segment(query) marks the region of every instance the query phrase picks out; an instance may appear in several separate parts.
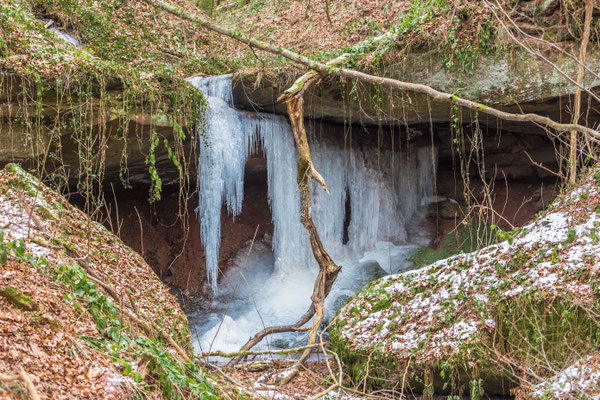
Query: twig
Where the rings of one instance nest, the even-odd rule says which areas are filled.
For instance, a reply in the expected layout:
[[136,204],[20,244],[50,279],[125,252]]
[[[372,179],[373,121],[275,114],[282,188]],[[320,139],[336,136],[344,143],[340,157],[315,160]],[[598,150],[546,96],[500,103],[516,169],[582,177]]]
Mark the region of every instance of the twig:
[[406,383],[406,378],[410,363],[411,359],[409,357],[408,363],[407,361],[406,366],[403,374],[402,381],[401,392],[401,396],[404,396],[405,385]]
[[229,353],[220,351],[206,352],[200,353],[196,355],[197,358],[212,357],[216,356],[226,358],[231,358],[241,356],[251,356],[272,354],[277,355],[284,355],[301,352],[307,349],[312,349],[316,348],[320,346],[320,344],[313,344],[300,347],[287,349],[277,350],[263,350],[251,351],[249,350],[245,351],[231,352]]
[[140,232],[141,250],[140,254],[143,258],[144,254],[144,251],[143,226],[141,217],[138,211],[136,206],[134,206],[134,209],[138,217],[139,224],[140,228]]
[[[156,331],[172,346],[185,362],[191,363],[192,361],[188,354],[177,344],[172,337],[153,321],[150,320],[134,305],[132,296],[128,297],[132,303],[130,305],[131,309],[125,307],[121,297],[114,288],[107,283],[103,281],[101,277],[94,272],[87,263],[79,259],[71,257],[85,271],[88,278],[103,288],[119,305],[128,318],[132,320],[149,335],[153,336]],[[66,249],[68,255],[70,256],[75,253],[67,249]]]
[[320,399],[324,396],[328,394],[330,392],[338,388],[340,388],[340,384],[336,383],[335,383],[323,391],[312,397],[306,400],[316,400]]
[[7,375],[0,372],[0,381],[9,382],[13,382],[19,380],[26,384],[27,389],[32,400],[40,400],[39,395],[30,377],[24,369],[25,368],[21,367],[18,375]]
[[17,191],[17,195],[19,202],[26,213],[34,224],[37,229],[41,231],[45,229],[42,223],[38,217],[27,203],[25,198],[21,191]]
[[[248,388],[248,385],[245,385],[227,374],[218,366],[214,364],[209,363],[203,360],[199,359],[198,361],[204,366],[211,369],[215,370],[227,381],[235,386],[237,390],[245,393],[245,395],[251,398],[259,398],[260,396]],[[221,391],[226,394],[223,389],[218,385],[214,385]]]
[[535,162],[526,150],[524,152],[529,159],[531,163],[535,165],[537,167],[543,169],[548,172],[560,178],[562,177],[562,175],[554,171],[553,171],[547,167],[546,167],[541,163]]
[[248,46],[252,52],[254,56],[257,60],[261,62],[263,70],[267,69],[266,68],[264,61],[259,57],[258,56],[255,51],[252,45],[248,45]]
[[330,25],[334,25],[333,24],[330,14],[330,4],[329,0],[324,0],[325,4],[325,8],[326,14],[327,19]]
[[501,219],[505,222],[510,226],[511,230],[513,230],[516,228],[509,220],[504,217],[498,212],[491,207],[483,205],[477,204],[476,204],[471,207],[476,208],[478,208],[484,210],[490,211]]
[[129,300],[134,312],[137,314],[139,314],[139,310],[135,302],[131,293],[129,292],[127,292],[127,297],[128,295]]
[[[573,60],[581,67],[585,68],[586,71],[596,78],[600,79],[600,75],[595,72],[582,62],[576,57],[555,44],[547,40],[542,37],[537,37],[529,34],[521,29],[502,7],[499,3],[494,4],[507,18],[519,33],[530,39],[537,41],[549,46],[567,56]],[[556,28],[559,26],[555,26],[551,27],[546,28],[548,29],[552,28]],[[564,25],[560,25],[560,27],[564,27]]]
[[596,100],[600,102],[600,98],[594,93],[586,88],[581,84],[577,81],[572,78],[558,66],[550,61],[549,59],[540,53],[534,51],[526,45],[521,41],[516,38],[508,27],[504,23],[499,17],[496,13],[495,6],[490,3],[486,0],[484,0],[488,5],[490,9],[496,18],[504,28],[513,41],[514,41],[518,44],[524,49],[531,54],[535,56],[540,58],[551,66],[556,70],[579,89],[581,89],[585,91]]

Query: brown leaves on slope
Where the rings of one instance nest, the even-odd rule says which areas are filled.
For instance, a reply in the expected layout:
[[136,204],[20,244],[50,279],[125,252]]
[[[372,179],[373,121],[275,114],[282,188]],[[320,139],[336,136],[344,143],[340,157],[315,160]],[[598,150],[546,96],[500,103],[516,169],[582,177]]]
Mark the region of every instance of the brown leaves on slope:
[[[0,368],[3,373],[16,373],[22,367],[28,372],[42,399],[113,399],[124,398],[130,390],[120,382],[125,380],[107,355],[92,349],[88,343],[81,339],[82,335],[98,336],[97,328],[91,316],[82,310],[80,314],[75,312],[73,305],[64,302],[65,289],[52,283],[35,268],[27,264],[10,261],[7,265],[0,267],[0,287],[13,287],[31,297],[40,307],[39,312],[26,312],[18,309],[0,296]],[[0,398],[23,398],[19,390],[6,391],[0,385]]]
[[[13,288],[31,298],[38,306],[38,311],[22,311],[0,295],[0,373],[13,374],[24,368],[31,377],[41,397],[47,399],[70,399],[74,398],[107,399],[125,398],[132,393],[133,381],[122,374],[122,366],[113,364],[109,349],[94,348],[84,337],[101,338],[108,333],[99,331],[82,298],[67,296],[73,290],[60,283],[52,281],[51,271],[9,258],[8,263],[0,266],[0,289]],[[188,332],[184,316],[175,300],[141,257],[125,246],[120,240],[72,206],[66,200],[18,169],[8,173],[7,168],[0,173],[0,223],[4,240],[23,239],[29,253],[45,256],[52,266],[69,265],[73,258],[113,287],[125,302],[133,301],[137,309],[167,332],[172,332],[176,341],[183,346],[189,346]],[[23,393],[15,388],[9,390],[0,384],[0,398],[21,398]],[[151,392],[150,396],[162,397],[161,393]],[[129,324],[132,332],[139,331],[133,324]]]

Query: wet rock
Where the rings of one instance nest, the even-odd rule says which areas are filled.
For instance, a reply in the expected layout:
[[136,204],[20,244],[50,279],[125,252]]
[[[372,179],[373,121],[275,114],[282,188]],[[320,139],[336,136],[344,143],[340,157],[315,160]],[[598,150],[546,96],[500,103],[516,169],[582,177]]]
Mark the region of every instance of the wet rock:
[[358,265],[358,270],[362,271],[360,279],[356,283],[352,288],[357,291],[361,289],[371,282],[381,278],[388,275],[388,274],[380,265],[377,261],[372,260],[368,260],[363,262]]
[[328,324],[338,310],[342,308],[355,294],[366,286],[371,282],[388,275],[388,274],[380,265],[377,261],[371,260],[361,262],[356,269],[362,271],[358,278],[337,281],[342,287],[333,290],[326,304],[326,310],[324,318],[324,322]]
[[354,293],[350,291],[345,291],[345,292],[338,294],[338,295],[335,299],[332,305],[332,307],[335,311],[333,312],[336,312],[344,306],[354,295]]
[[465,214],[464,207],[460,205],[457,201],[451,198],[446,197],[435,203],[431,206],[434,208],[433,213],[436,217],[440,218],[449,219],[455,219],[462,218]]

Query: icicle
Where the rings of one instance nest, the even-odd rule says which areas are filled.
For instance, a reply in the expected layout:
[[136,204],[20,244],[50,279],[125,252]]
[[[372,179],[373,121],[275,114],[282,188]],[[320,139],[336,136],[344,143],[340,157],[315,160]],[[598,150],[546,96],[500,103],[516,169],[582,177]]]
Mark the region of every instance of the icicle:
[[[226,101],[231,101],[231,80],[227,77],[218,77],[214,78],[195,78],[189,81],[209,97],[204,132],[200,137],[200,147],[198,181],[199,204],[197,210],[201,225],[201,238],[205,249],[207,276],[214,293],[217,289],[218,269],[218,258],[221,235],[221,209],[224,202],[227,206],[228,212],[235,217],[241,212],[243,197],[243,183],[245,162],[248,155],[248,149],[252,141],[250,137],[252,133],[245,118]],[[220,97],[210,96],[214,93]]]
[[82,48],[83,47],[80,42],[76,38],[69,34],[65,32],[60,31],[59,29],[53,26],[54,27],[47,28],[51,31],[59,38],[72,45],[78,48]]
[[273,248],[275,256],[275,267],[277,271],[282,272],[289,271],[295,268],[306,268],[307,253],[311,252],[309,240],[300,220],[300,199],[297,190],[297,153],[291,127],[285,118],[277,116],[267,116],[263,114],[264,118],[260,122],[258,128],[267,160],[268,178],[268,196],[274,224],[273,241]]
[[224,100],[228,105],[233,106],[233,99],[231,75],[218,75],[220,76],[202,77],[192,77],[187,80],[195,87],[202,91],[203,94],[208,97],[215,97]]

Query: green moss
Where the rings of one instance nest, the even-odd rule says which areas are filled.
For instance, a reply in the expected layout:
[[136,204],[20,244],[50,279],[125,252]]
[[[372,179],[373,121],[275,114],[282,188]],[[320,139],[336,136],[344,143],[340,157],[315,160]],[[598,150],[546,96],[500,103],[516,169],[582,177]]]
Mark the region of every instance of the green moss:
[[63,327],[59,321],[52,319],[40,314],[34,314],[36,315],[32,315],[32,322],[36,325],[46,325],[53,329],[58,331],[59,330],[63,329]]
[[[169,35],[164,35],[159,24],[147,22],[165,18],[164,14],[144,3],[116,0],[93,2],[81,0],[18,0],[0,3],[0,23],[7,28],[0,43],[0,87],[8,105],[14,104],[27,111],[13,117],[7,126],[22,127],[9,134],[25,139],[34,159],[45,159],[49,165],[38,165],[40,171],[64,164],[57,138],[68,133],[76,147],[73,152],[78,156],[76,167],[68,177],[57,172],[50,177],[58,186],[76,178],[79,190],[95,203],[100,204],[105,165],[90,160],[104,158],[105,149],[96,143],[106,140],[109,135],[116,139],[130,135],[129,124],[133,116],[143,113],[151,116],[150,129],[168,122],[173,128],[173,138],[169,141],[162,137],[153,139],[153,143],[163,142],[173,156],[171,160],[177,165],[187,165],[183,159],[183,143],[189,140],[189,132],[181,127],[191,128],[202,121],[206,102],[203,95],[185,81],[186,76],[225,71],[232,67],[222,64],[217,66],[212,58],[190,50],[190,46],[196,46],[197,35],[190,42],[190,25],[181,21],[169,21]],[[51,17],[60,26],[70,28],[85,44],[85,48],[78,48],[67,43],[46,28],[41,18]],[[119,126],[108,130],[105,124],[89,125],[101,112],[107,112],[117,119]],[[149,171],[153,184],[151,200],[158,199],[161,186],[159,171]],[[122,181],[127,188],[127,141],[123,140]],[[140,142],[148,140],[142,133],[136,132]],[[181,171],[180,181],[185,181],[186,171]],[[156,148],[151,148],[147,158],[151,159]],[[50,154],[39,154],[49,148]]]
[[446,233],[440,243],[436,248],[424,247],[420,248],[416,254],[410,259],[418,266],[428,265],[440,260],[445,259],[454,255],[464,253],[468,253],[476,250],[480,244],[480,238],[483,232],[487,236],[484,241],[486,245],[495,242],[495,236],[488,236],[490,230],[486,225],[479,226],[472,224],[467,227],[459,229],[453,233]]
[[213,8],[215,7],[214,0],[196,0],[196,3],[197,7],[204,11],[209,15],[213,13]]
[[7,287],[0,290],[0,296],[4,297],[7,301],[16,307],[22,310],[27,311],[35,311],[39,309],[39,307],[34,300],[17,289],[12,287]]
[[493,305],[496,317],[498,348],[501,352],[522,365],[527,365],[534,371],[543,374],[548,364],[555,366],[560,370],[573,363],[573,354],[589,354],[596,349],[600,343],[600,323],[591,311],[580,306],[565,298],[558,298],[551,301],[541,295],[534,293],[527,293],[513,299],[503,299]]

